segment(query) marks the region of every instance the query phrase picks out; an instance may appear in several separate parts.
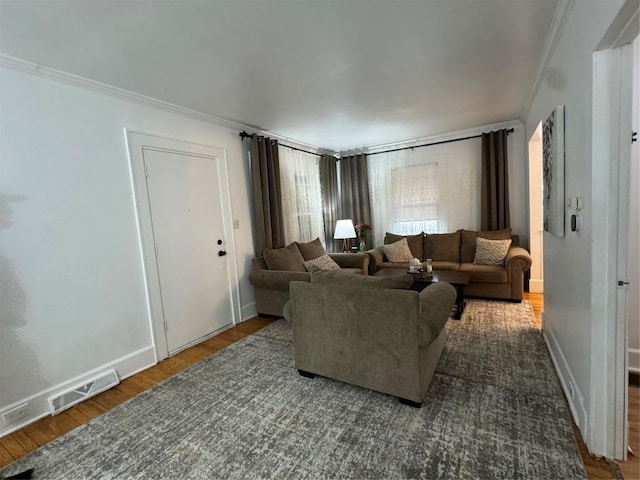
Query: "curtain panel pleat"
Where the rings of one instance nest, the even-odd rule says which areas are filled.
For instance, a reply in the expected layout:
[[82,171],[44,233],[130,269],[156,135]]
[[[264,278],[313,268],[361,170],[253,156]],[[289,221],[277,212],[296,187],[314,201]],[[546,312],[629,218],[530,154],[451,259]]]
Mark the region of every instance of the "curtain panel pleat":
[[341,240],[334,240],[333,236],[337,220],[339,220],[339,190],[337,170],[337,165],[338,161],[336,157],[329,155],[323,155],[320,159],[319,169],[323,206],[323,218],[325,230],[325,243],[327,252],[341,252]]
[[[371,210],[369,194],[369,187],[367,165],[367,158],[366,154],[360,154],[340,158],[340,193],[341,197],[340,218],[345,219],[351,218],[355,224],[361,223],[368,224],[373,228],[376,228],[371,223]],[[366,233],[366,241],[368,246],[371,247],[372,232],[371,230]]]
[[501,130],[482,134],[482,178],[481,201],[481,230],[497,230],[510,227],[509,186],[508,173],[507,130]]
[[278,148],[278,142],[269,138],[252,134],[251,139],[250,153],[251,163],[251,175],[253,199],[254,237],[254,248],[256,256],[261,256],[265,248],[279,248],[284,246],[284,230],[281,198],[282,200]]

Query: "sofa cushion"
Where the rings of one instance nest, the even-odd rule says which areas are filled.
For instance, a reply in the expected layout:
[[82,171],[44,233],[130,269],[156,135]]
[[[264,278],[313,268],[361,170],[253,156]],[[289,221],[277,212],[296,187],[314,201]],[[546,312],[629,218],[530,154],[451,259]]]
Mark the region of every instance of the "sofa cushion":
[[408,245],[407,239],[403,237],[398,241],[387,245],[383,245],[383,249],[385,254],[389,261],[394,263],[407,262],[414,258],[412,253]]
[[319,238],[317,238],[310,242],[303,243],[295,242],[304,260],[312,260],[317,258],[327,253],[321,242]]
[[453,233],[441,234],[426,234],[425,241],[425,259],[429,258],[435,261],[459,262],[460,258],[460,230]]
[[405,236],[399,235],[392,233],[388,232],[385,234],[384,243],[385,245],[394,243],[406,237],[409,248],[412,253],[413,257],[422,260],[424,256],[424,233],[422,232],[418,234]]
[[311,271],[311,283],[349,285],[378,288],[405,289],[409,289],[413,283],[413,277],[409,274],[386,277],[365,276],[341,271],[329,271],[313,268]]
[[341,268],[327,253],[318,257],[304,262],[304,266],[307,271],[311,271],[312,267],[316,267],[322,270],[330,270],[337,271],[341,269]]
[[268,269],[273,270],[298,271],[306,272],[304,265],[304,259],[295,243],[293,243],[285,247],[276,249],[265,249],[263,255]]
[[508,283],[508,276],[505,268],[501,266],[480,265],[469,263],[463,263],[460,267],[460,272],[466,272],[470,273],[469,284],[476,283]]
[[461,230],[461,257],[460,261],[463,263],[469,263],[474,262],[476,246],[476,238],[479,237],[492,240],[507,240],[511,238],[511,228],[505,228],[505,229],[493,231],[483,231]]
[[[434,261],[433,263],[432,261],[432,266],[433,270],[458,271],[460,267],[460,264],[456,262],[440,261]],[[423,268],[425,268],[424,265]]]
[[504,265],[507,254],[511,244],[511,239],[507,240],[491,240],[480,237],[476,238],[476,252],[473,264],[488,265],[494,265],[499,266]]

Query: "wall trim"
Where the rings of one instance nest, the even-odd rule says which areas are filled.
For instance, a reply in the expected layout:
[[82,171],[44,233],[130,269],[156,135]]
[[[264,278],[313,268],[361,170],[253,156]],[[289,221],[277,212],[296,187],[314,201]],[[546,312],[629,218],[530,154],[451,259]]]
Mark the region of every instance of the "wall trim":
[[576,0],[560,0],[556,7],[553,17],[551,26],[547,35],[543,48],[529,98],[522,113],[522,118],[526,118],[541,85],[547,75],[551,61],[562,36],[572,10]]
[[544,293],[544,281],[540,279],[530,279],[529,282],[529,292],[534,293]]
[[25,403],[29,403],[29,414],[24,420],[7,426],[0,425],[0,437],[5,436],[30,424],[50,414],[48,398],[65,391],[74,386],[90,379],[96,375],[115,368],[120,380],[127,378],[156,364],[155,354],[153,345],[149,345],[83,373],[28,397],[19,400],[0,410],[0,417],[5,412]]
[[563,352],[557,340],[551,331],[543,330],[543,337],[555,368],[555,370],[570,408],[571,414],[579,429],[585,438],[589,430],[590,426],[587,420],[587,411],[584,404],[584,396],[580,390],[574,376]]
[[177,105],[93,80],[15,57],[0,53],[0,65],[9,68],[32,74],[67,84],[143,105],[208,123],[231,130],[242,131],[268,136],[293,146],[321,153],[335,153],[332,151],[299,141],[259,127],[245,124]]
[[256,316],[257,316],[257,310],[256,303],[255,301],[242,305],[241,308],[241,322],[245,321]]

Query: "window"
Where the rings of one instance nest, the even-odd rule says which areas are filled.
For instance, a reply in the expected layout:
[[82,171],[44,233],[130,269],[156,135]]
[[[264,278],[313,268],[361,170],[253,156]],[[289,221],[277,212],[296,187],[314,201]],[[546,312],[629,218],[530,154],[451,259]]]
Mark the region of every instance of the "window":
[[373,155],[368,156],[368,169],[374,243],[381,246],[386,232],[404,235],[421,233],[449,233],[461,228],[478,230],[480,225],[481,139],[477,138],[457,142]]
[[288,244],[293,241],[306,242],[311,241],[319,237],[324,246],[324,229],[319,168],[319,156],[297,151],[284,146],[279,146],[280,172],[282,188],[282,202],[284,221],[285,239]]

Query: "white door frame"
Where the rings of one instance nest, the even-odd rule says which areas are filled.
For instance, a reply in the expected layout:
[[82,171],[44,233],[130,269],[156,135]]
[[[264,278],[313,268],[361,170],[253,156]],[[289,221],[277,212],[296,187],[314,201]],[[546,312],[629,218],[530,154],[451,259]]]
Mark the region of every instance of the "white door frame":
[[626,308],[622,308],[625,298],[624,286],[619,287],[617,282],[626,280],[626,252],[629,167],[631,147],[631,120],[630,107],[632,99],[631,76],[631,46],[623,46],[638,35],[638,0],[628,0],[620,11],[593,57],[592,190],[592,240],[591,255],[592,261],[591,316],[591,399],[588,437],[586,442],[591,452],[610,458],[626,460],[627,446],[627,366]]
[[128,149],[132,184],[138,224],[138,232],[144,271],[149,320],[155,348],[156,362],[168,357],[168,348],[162,312],[162,301],[159,277],[156,263],[155,246],[145,171],[143,152],[143,147],[180,154],[189,154],[218,159],[219,163],[220,178],[218,187],[220,191],[223,229],[224,231],[227,268],[227,279],[232,306],[232,324],[236,326],[241,313],[238,285],[238,275],[229,183],[225,148],[199,144],[155,134],[124,129]]
[[529,291],[533,293],[543,293],[544,289],[544,283],[543,240],[542,217],[543,213],[542,172],[542,123],[539,123],[528,142],[528,169],[529,213],[529,247],[532,260],[532,265],[530,269]]

